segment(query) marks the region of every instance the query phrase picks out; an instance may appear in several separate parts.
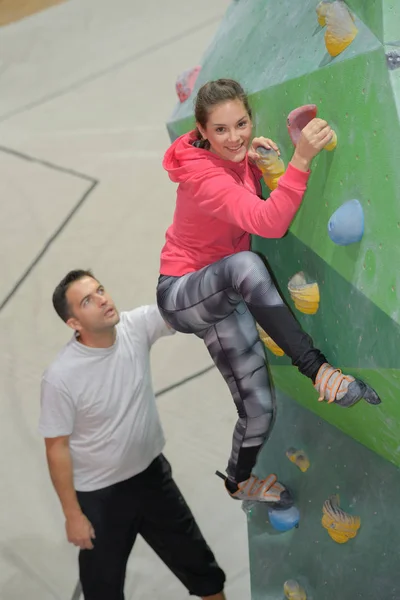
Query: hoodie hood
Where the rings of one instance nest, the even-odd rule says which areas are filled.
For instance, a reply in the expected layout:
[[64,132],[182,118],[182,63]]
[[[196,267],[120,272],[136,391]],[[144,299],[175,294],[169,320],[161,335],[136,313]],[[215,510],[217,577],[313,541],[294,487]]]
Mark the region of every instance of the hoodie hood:
[[[206,176],[210,170],[215,170],[216,167],[232,170],[240,176],[246,169],[248,162],[247,155],[244,160],[239,163],[223,159],[214,154],[208,150],[195,147],[193,143],[197,138],[195,130],[181,136],[174,141],[165,154],[163,161],[163,167],[168,173],[171,180],[176,183],[185,183],[194,179],[198,179],[198,175]],[[254,165],[255,170],[259,173],[258,178],[262,175]]]

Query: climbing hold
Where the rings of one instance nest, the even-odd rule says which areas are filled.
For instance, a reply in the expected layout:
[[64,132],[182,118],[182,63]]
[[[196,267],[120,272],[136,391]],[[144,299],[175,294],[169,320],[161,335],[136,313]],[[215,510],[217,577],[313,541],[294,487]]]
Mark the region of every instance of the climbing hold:
[[300,272],[291,278],[288,284],[288,289],[296,308],[301,312],[305,314],[314,314],[318,311],[320,298],[318,283],[307,283],[305,276],[303,272]]
[[268,507],[268,515],[269,521],[272,527],[277,530],[283,532],[288,531],[298,526],[300,519],[300,514],[298,509],[294,505],[289,508],[285,509],[279,509],[273,508]]
[[306,593],[302,587],[297,581],[293,580],[289,580],[285,582],[283,587],[285,596],[289,600],[307,600]]
[[323,148],[327,151],[331,151],[335,149],[337,145],[337,135],[335,131],[333,131],[333,135],[331,141]]
[[[299,510],[293,505],[286,508],[277,508],[262,502],[249,500],[242,501],[242,510],[246,513],[248,520],[260,519],[264,522],[268,515],[268,519],[267,521],[276,531],[285,532],[299,526],[300,516]],[[292,501],[291,496],[289,501]]]
[[358,200],[354,199],[346,202],[335,211],[328,222],[328,234],[331,240],[336,244],[344,246],[358,242],[362,239],[364,231],[364,215],[362,206]]
[[338,494],[336,494],[331,496],[323,505],[323,511],[322,524],[332,539],[339,544],[345,543],[350,539],[356,536],[360,527],[361,521],[359,517],[354,517],[346,513],[339,507],[340,499]]
[[290,461],[299,467],[302,472],[306,472],[310,466],[310,462],[306,454],[303,450],[298,450],[294,447],[290,447],[286,452],[286,455]]
[[[296,146],[302,130],[309,122],[317,116],[317,106],[313,104],[309,104],[307,105],[301,106],[291,111],[287,118],[287,124],[288,132],[294,146]],[[336,148],[337,144],[337,135],[333,130],[333,136],[331,141],[326,145],[324,149],[330,151]]]
[[316,9],[318,21],[318,22],[322,28],[326,25],[326,16],[330,6],[331,6],[331,2],[323,0],[317,5]]
[[394,51],[387,54],[386,53],[386,57],[387,65],[390,70],[394,70],[398,68],[400,68],[400,53]]
[[294,146],[296,146],[302,130],[310,121],[316,117],[317,113],[317,106],[313,104],[309,104],[307,105],[301,106],[295,109],[290,112],[287,118],[287,124],[288,132]]
[[256,148],[257,155],[256,164],[261,171],[266,185],[272,190],[276,189],[279,178],[285,173],[285,166],[282,160],[274,149],[267,149],[262,146]]
[[261,327],[257,324],[257,329],[261,340],[264,344],[271,352],[277,356],[284,356],[284,352]]
[[176,82],[176,91],[178,96],[181,103],[188,99],[192,92],[199,73],[201,69],[201,66],[197,66],[195,67],[184,71],[178,78]]
[[331,3],[324,1],[319,4],[316,9],[318,21],[321,26],[326,26],[325,39],[326,49],[331,56],[335,57],[345,50],[352,42],[355,38],[358,32],[353,16],[345,4],[343,0],[335,0]]

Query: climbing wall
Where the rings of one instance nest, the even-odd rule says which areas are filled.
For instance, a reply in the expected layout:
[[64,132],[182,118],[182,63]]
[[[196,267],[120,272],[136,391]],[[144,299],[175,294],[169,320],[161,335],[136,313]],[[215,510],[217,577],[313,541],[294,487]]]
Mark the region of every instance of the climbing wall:
[[[299,527],[283,533],[275,530],[267,522],[268,516],[262,504],[252,509],[248,519],[252,600],[284,600],[283,586],[286,580],[295,579],[306,592],[308,600],[400,600],[400,572],[398,566],[398,542],[400,535],[400,476],[397,468],[284,395],[280,394],[278,418],[272,435],[257,464],[257,474],[277,472],[282,480],[294,491],[300,515]],[[324,503],[330,496],[339,495],[341,509],[350,517],[359,517],[361,525],[356,537],[343,544],[335,543],[321,523]],[[291,446],[306,453],[310,463],[308,470],[303,472],[287,458],[286,453]],[[306,600],[301,596],[293,596],[291,600]]]
[[[263,135],[277,141],[286,165],[294,150],[287,128],[287,117],[294,108],[315,103],[320,117],[326,119],[337,133],[338,143],[334,152],[324,151],[315,159],[305,200],[286,237],[280,240],[253,239],[253,248],[266,256],[285,298],[299,320],[332,363],[371,383],[383,400],[379,408],[360,403],[349,410],[320,403],[308,380],[297,373],[286,356],[279,357],[267,350],[281,409],[276,431],[258,461],[260,474],[278,470],[281,481],[288,477],[301,510],[300,529],[274,536],[263,529],[264,517],[251,517],[249,529],[252,566],[253,598],[282,598],[284,578],[304,578],[310,598],[332,600],[339,589],[341,599],[368,598],[400,599],[399,574],[388,556],[395,551],[396,538],[392,523],[399,522],[400,512],[395,501],[400,487],[400,349],[400,167],[400,3],[396,0],[352,0],[334,5],[351,19],[344,26],[348,39],[335,57],[330,42],[341,26],[333,14],[317,22],[317,0],[280,0],[240,0],[232,2],[218,33],[203,57],[192,97],[203,82],[220,77],[236,78],[248,91],[254,112],[255,135]],[[359,535],[342,546],[333,542],[320,524],[323,500],[336,492],[338,485],[348,508],[363,515]],[[331,216],[349,200],[357,200],[364,220],[362,240],[344,246],[334,242],[327,231]],[[304,314],[296,309],[288,290],[288,280],[301,271],[308,282],[318,283],[320,302],[316,314]],[[285,450],[297,435],[299,444],[307,444],[314,465],[309,473],[291,475]],[[193,127],[193,100],[179,102],[167,126],[172,140]],[[369,567],[378,573],[375,588],[364,574]],[[265,199],[270,191],[264,186]]]

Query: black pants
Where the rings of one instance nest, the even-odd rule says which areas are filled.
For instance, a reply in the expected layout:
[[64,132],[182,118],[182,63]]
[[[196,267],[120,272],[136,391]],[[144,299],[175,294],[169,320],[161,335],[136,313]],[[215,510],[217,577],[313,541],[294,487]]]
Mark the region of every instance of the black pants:
[[137,535],[140,534],[188,590],[190,594],[201,597],[215,595],[223,590],[225,579],[224,573],[218,565],[213,554],[203,537],[190,510],[173,479],[170,465],[163,455],[159,455],[145,471],[127,480],[105,488],[91,492],[77,492],[79,502],[84,513],[93,525],[95,532],[94,549],[81,551],[79,557],[80,577],[85,600],[124,600],[124,587],[126,564]]
[[324,355],[315,347],[311,338],[301,327],[280,295],[265,262],[256,253],[244,251],[227,257],[198,271],[179,277],[161,276],[157,288],[157,300],[160,311],[166,321],[176,330],[183,333],[193,333],[203,339],[212,358],[228,385],[238,413],[238,419],[234,430],[232,449],[227,468],[228,477],[238,483],[249,477],[260,449],[271,433],[275,417],[275,400],[265,360],[264,348],[256,329],[255,320],[286,353],[300,372],[314,381],[320,366],[327,361]]

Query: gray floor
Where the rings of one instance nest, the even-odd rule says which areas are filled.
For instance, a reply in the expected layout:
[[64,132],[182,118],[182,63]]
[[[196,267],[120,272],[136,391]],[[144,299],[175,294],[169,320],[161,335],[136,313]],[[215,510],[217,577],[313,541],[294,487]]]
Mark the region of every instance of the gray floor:
[[[121,310],[153,301],[160,247],[174,208],[174,189],[160,163],[168,142],[165,124],[176,102],[174,82],[179,72],[198,63],[228,4],[227,0],[203,2],[115,0],[70,0],[61,5],[1,29],[0,82],[0,258],[1,264],[0,311],[0,446],[2,450],[0,500],[0,600],[70,600],[77,577],[76,550],[65,541],[63,518],[48,478],[42,442],[37,433],[40,375],[69,334],[53,313],[50,299],[54,285],[69,268],[91,267],[111,291]],[[228,577],[227,593],[230,600],[250,598],[246,523],[240,505],[229,500],[213,470],[225,467],[236,412],[220,375],[213,370],[158,398],[168,442],[166,452],[173,465],[176,478]],[[211,361],[201,343],[194,338],[180,335],[161,341],[152,354],[155,389],[161,389],[206,368]],[[136,545],[128,568],[126,599],[186,599],[186,591],[142,542]]]

